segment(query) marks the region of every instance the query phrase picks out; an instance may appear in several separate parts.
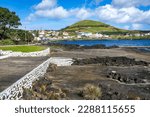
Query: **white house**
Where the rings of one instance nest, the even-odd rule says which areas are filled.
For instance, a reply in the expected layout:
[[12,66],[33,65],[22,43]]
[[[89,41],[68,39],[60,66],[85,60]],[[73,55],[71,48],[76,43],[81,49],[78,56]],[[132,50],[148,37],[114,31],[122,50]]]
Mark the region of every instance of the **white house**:
[[37,41],[41,41],[41,38],[39,37],[34,37],[34,40]]
[[80,32],[76,33],[80,36],[84,36],[89,37],[93,34],[90,32]]
[[41,30],[43,31],[39,31],[39,37],[42,38],[44,37],[45,33],[45,31]]
[[65,36],[68,36],[69,35],[68,32],[63,32],[64,37]]

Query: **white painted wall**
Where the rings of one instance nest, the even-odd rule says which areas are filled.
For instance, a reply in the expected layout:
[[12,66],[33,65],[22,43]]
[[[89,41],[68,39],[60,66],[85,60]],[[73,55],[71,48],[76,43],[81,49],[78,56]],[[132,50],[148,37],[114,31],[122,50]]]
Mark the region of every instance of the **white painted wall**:
[[50,54],[50,48],[47,49],[42,51],[34,52],[25,53],[23,52],[18,52],[8,51],[4,51],[0,50],[0,55],[1,55],[3,56],[0,56],[0,60],[1,59],[9,57],[35,57],[42,56],[46,56]]

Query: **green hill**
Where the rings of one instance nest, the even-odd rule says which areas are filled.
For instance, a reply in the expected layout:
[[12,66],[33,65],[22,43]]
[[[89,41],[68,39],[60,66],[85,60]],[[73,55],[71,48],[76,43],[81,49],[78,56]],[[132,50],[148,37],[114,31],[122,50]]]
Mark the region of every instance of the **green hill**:
[[83,20],[81,21],[80,21],[74,24],[63,29],[62,29],[63,31],[72,32],[78,31],[85,32],[89,32],[96,33],[98,32],[107,34],[111,33],[109,34],[116,33],[126,33],[130,31],[126,30],[120,29],[104,23],[96,21],[88,20]]

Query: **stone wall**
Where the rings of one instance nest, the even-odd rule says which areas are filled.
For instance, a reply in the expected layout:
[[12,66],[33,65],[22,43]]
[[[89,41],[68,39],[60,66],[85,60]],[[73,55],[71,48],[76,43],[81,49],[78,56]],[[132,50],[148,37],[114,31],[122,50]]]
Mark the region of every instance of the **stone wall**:
[[0,60],[3,59],[10,57],[9,55],[4,55],[6,56],[0,56]]
[[23,88],[32,88],[32,83],[37,80],[46,73],[46,71],[50,63],[51,59],[49,59],[43,63],[29,73],[27,74],[15,83],[13,84],[5,90],[4,91],[0,93],[0,100],[17,100],[22,98]]
[[73,62],[74,61],[70,58],[56,57],[52,57],[50,58],[46,61],[33,70],[29,73],[27,74],[15,83],[13,84],[5,90],[4,91],[0,93],[0,100],[17,100],[22,98],[23,90],[23,88],[28,88],[26,89],[32,88],[32,83],[37,80],[46,73],[46,71],[50,63],[57,64],[57,66],[71,66],[71,65]]
[[46,56],[50,54],[50,48],[47,49],[42,51],[32,52],[27,53],[21,52],[16,52],[8,51],[4,51],[0,50],[0,55],[3,55],[1,56],[0,57],[0,58],[4,56],[13,57],[33,57],[42,56]]

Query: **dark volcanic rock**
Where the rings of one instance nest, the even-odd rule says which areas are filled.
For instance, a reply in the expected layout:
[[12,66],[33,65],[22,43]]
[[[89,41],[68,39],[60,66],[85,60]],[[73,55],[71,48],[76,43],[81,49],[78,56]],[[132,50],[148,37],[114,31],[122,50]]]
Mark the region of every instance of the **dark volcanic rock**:
[[74,63],[71,65],[80,65],[95,64],[100,64],[106,66],[127,66],[140,65],[147,66],[150,64],[144,61],[137,61],[134,59],[129,58],[125,57],[97,57],[95,58],[82,59],[78,59],[72,58],[74,59]]
[[113,79],[126,84],[132,84],[149,83],[150,81],[150,73],[148,69],[148,67],[142,66],[134,66],[120,67],[116,66],[118,67],[111,66],[113,67],[110,67],[104,70],[106,71],[104,71],[105,73],[106,78],[111,79]]
[[148,91],[149,93],[150,91],[150,85],[144,86],[135,86],[137,85],[133,86],[132,85],[130,86],[129,84],[129,86],[117,84],[110,84],[110,86],[107,85],[107,83],[101,82],[99,85],[99,86],[102,90],[103,94],[102,92],[102,98],[100,99],[105,100],[146,100],[150,98]]
[[48,67],[46,72],[52,72],[56,71],[57,67],[57,65],[55,64],[50,63],[49,67]]
[[115,73],[111,72],[107,74],[107,78],[109,78],[117,80],[121,82],[129,84],[130,83],[145,83],[142,79],[141,77],[141,79],[137,76],[131,77],[125,74]]
[[105,45],[101,44],[94,45],[90,46],[82,46],[75,44],[64,44],[58,43],[52,42],[54,43],[50,42],[47,44],[50,46],[57,46],[62,47],[68,50],[82,49],[105,49],[118,48],[118,46],[114,45],[115,46],[106,47]]

